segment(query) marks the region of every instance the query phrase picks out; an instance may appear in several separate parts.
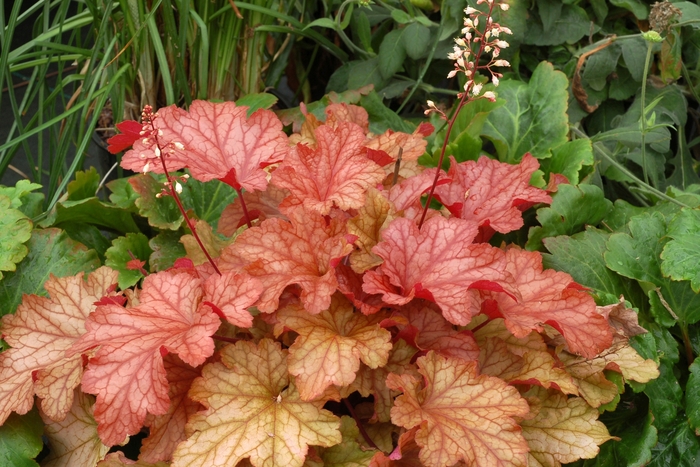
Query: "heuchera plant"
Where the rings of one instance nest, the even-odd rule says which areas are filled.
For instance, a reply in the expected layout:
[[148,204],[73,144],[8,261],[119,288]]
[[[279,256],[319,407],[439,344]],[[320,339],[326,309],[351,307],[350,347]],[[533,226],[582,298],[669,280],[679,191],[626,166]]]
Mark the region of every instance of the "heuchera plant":
[[[654,361],[642,359],[627,343],[639,331],[635,314],[623,304],[597,308],[593,298],[566,273],[543,269],[540,254],[511,245],[493,246],[486,242],[494,232],[508,233],[523,227],[522,210],[551,200],[548,192],[528,184],[539,163],[527,153],[516,166],[487,159],[452,164],[448,172],[418,166],[432,127],[424,123],[413,133],[370,134],[367,113],[360,107],[331,103],[323,123],[309,113],[298,131],[288,138],[274,112],[260,109],[249,116],[245,106],[195,101],[187,111],[171,106],[155,112],[146,107],[141,124],[127,122],[112,142],[114,151],[134,146],[122,159],[126,169],[167,174],[162,196],[174,196],[207,259],[200,263],[183,257],[172,268],[147,275],[140,287],[117,290],[118,273],[104,266],[85,277],[50,277],[45,286],[50,297],[26,296],[15,314],[3,317],[2,336],[12,348],[0,354],[0,420],[31,409],[37,396],[51,446],[51,465],[123,465],[131,462],[120,453],[104,454],[146,426],[148,434],[140,450],[139,465],[232,466],[248,460],[253,466],[352,465],[390,466],[419,461],[426,466],[554,466],[597,455],[599,445],[611,438],[597,415],[621,390],[605,377],[611,372],[642,383],[659,375]],[[470,8],[454,52],[455,71],[466,79],[457,109],[474,98],[496,99],[493,91],[481,93],[485,70],[497,85],[500,75],[490,69],[508,64],[494,58],[507,43],[498,35],[510,32],[490,19],[495,2],[482,0],[483,11]],[[219,231],[235,239],[218,254],[207,250],[177,196],[188,177],[170,173],[185,167],[197,181],[218,179],[232,186],[240,195],[221,215]]]

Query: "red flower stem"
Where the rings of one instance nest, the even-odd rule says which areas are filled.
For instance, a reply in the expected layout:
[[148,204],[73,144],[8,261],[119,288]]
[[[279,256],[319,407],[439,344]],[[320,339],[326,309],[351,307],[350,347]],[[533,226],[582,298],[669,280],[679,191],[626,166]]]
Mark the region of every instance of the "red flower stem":
[[153,129],[153,135],[156,141],[156,144],[160,152],[159,158],[161,162],[166,178],[170,186],[170,193],[173,197],[189,228],[191,231],[199,246],[218,275],[222,275],[214,261],[203,244],[191,220],[188,216],[180,199],[175,188],[175,182],[167,169],[163,149],[158,141],[157,130],[151,122],[151,126]]
[[354,409],[346,397],[343,401],[346,407],[355,421],[357,426],[365,441],[371,448],[379,450],[378,446],[374,443],[366,431],[363,425],[355,413]]
[[232,343],[234,344],[241,340],[239,339],[233,338],[222,336],[221,336],[214,334],[213,336],[212,334],[212,339],[221,341],[223,342]]
[[242,192],[240,188],[234,188],[236,191],[241,202],[242,210],[243,210],[247,225],[250,229],[252,227],[251,220],[244,200]]
[[[469,98],[469,92],[471,92],[474,82],[472,78],[472,82],[464,92],[458,105],[448,125],[442,147],[435,176],[427,198],[426,202],[418,227],[421,228],[426,216],[435,191],[444,159],[446,149],[453,126],[462,107],[468,102],[473,100]],[[495,2],[490,4],[489,11],[486,17],[486,24],[484,34],[481,34],[480,46],[474,61],[474,78],[476,78],[476,71],[485,68],[489,66],[479,66],[479,62],[486,43],[484,36],[490,27],[488,20],[491,16]],[[477,33],[475,27],[475,34]]]

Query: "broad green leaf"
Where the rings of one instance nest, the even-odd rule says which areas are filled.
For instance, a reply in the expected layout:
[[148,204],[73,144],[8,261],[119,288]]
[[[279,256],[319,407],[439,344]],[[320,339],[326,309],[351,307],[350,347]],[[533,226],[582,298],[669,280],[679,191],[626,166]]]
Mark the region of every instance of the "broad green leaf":
[[652,456],[651,450],[657,442],[657,428],[652,424],[653,418],[649,412],[642,418],[626,419],[622,430],[618,431],[611,430],[611,434],[620,438],[620,441],[607,442],[600,447],[600,453],[593,459],[587,460],[583,463],[583,467],[642,467],[648,464]]
[[351,24],[354,26],[354,33],[356,33],[359,39],[360,43],[365,50],[369,52],[373,52],[371,44],[371,34],[370,23],[367,14],[362,10],[356,10],[354,17],[355,22]]
[[693,432],[685,421],[680,421],[668,430],[659,430],[659,438],[658,442],[652,449],[652,460],[646,467],[691,466],[696,467],[700,458],[700,443],[699,439]]
[[594,161],[592,147],[590,139],[580,139],[569,141],[556,148],[553,149],[551,158],[543,159],[540,160],[540,169],[547,173],[557,173],[566,176],[569,181],[572,185],[578,185],[579,181],[579,172],[583,166],[588,166],[593,165]]
[[149,258],[149,263],[153,271],[158,272],[172,267],[175,261],[186,256],[186,252],[184,247],[180,240],[182,236],[182,232],[165,230],[161,232],[149,241],[149,245],[153,252]]
[[135,203],[139,210],[140,215],[147,218],[150,225],[161,229],[178,230],[184,219],[175,201],[171,196],[159,196],[163,189],[165,177],[161,175],[149,174],[135,175],[128,180],[134,190],[139,196]]
[[36,408],[24,415],[19,415],[12,413],[5,423],[0,428],[0,464],[4,467],[37,467],[40,465],[33,460],[42,451],[43,445],[42,437],[43,427],[43,423]]
[[317,26],[320,27],[336,30],[336,24],[334,20],[330,18],[320,18],[313,21],[304,27],[304,30]]
[[367,85],[374,85],[375,89],[381,88],[385,80],[381,71],[381,63],[377,56],[367,60],[361,60],[349,62],[347,71],[348,75],[346,89],[358,89]]
[[667,234],[672,240],[665,245],[661,255],[662,261],[661,270],[664,275],[674,280],[690,280],[693,291],[700,292],[700,210],[683,209],[670,223]]
[[394,30],[388,33],[384,38],[380,46],[378,58],[379,64],[379,71],[384,79],[389,79],[401,69],[406,56],[406,51],[403,38],[408,28]]
[[26,257],[28,250],[24,243],[30,239],[33,226],[32,221],[21,212],[19,210],[11,208],[11,200],[6,196],[0,194],[0,280],[3,276],[3,271],[16,271],[16,264]]
[[63,230],[68,234],[71,239],[81,243],[90,249],[95,250],[99,257],[101,262],[104,262],[106,250],[111,246],[111,241],[119,235],[115,234],[100,229],[93,225],[80,222],[70,222],[62,225]]
[[[147,262],[152,252],[148,239],[143,233],[128,233],[126,236],[117,238],[112,242],[112,246],[105,252],[106,260],[104,264],[119,272],[119,277],[118,281],[119,288],[123,290],[136,284],[144,276],[139,270],[135,270],[127,268],[127,263],[133,259],[137,259],[142,261]],[[148,270],[148,264],[145,264],[143,269]]]
[[617,233],[610,236],[606,246],[605,261],[608,267],[622,275],[638,281],[649,295],[652,307],[652,312],[661,325],[669,326],[675,325],[676,317],[681,323],[690,324],[700,321],[700,295],[694,293],[687,282],[672,281],[662,276],[660,255],[667,241],[666,234],[666,221],[661,213],[655,212],[632,217],[628,225],[629,233]]
[[356,440],[360,439],[360,432],[353,418],[348,416],[342,416],[340,430],[343,438],[342,442],[334,446],[327,448],[320,447],[316,448],[319,457],[323,460],[323,467],[366,467],[370,465],[370,461],[378,450],[366,450],[362,449]]
[[610,0],[610,4],[621,7],[630,11],[637,17],[635,18],[642,20],[647,18],[648,14],[647,6],[640,0]]
[[137,212],[138,210],[135,203],[139,196],[137,192],[133,188],[129,181],[131,178],[120,178],[107,183],[106,185],[110,190],[112,192],[109,197],[109,200],[118,207],[127,210]]
[[700,433],[700,361],[697,360],[689,366],[690,374],[685,388],[686,396],[686,405],[685,409],[691,426],[696,432],[696,434]]
[[535,70],[528,84],[515,80],[504,80],[498,88],[499,99],[505,99],[505,105],[491,111],[483,130],[483,135],[490,139],[496,147],[500,161],[512,163],[519,161],[525,153],[529,152],[538,159],[550,157],[552,148],[559,146],[567,141],[568,125],[567,107],[568,103],[568,81],[565,74],[555,70],[550,62],[542,62]]
[[405,24],[411,22],[412,19],[410,15],[404,11],[399,9],[392,9],[391,14],[391,16],[397,23],[401,24]]
[[[524,43],[540,46],[553,45],[559,45],[563,43],[567,43],[572,44],[578,41],[586,35],[590,33],[590,21],[584,9],[576,5],[563,5],[563,9],[559,0],[539,0],[538,2],[540,15],[543,25],[536,21],[532,21],[528,23],[528,29],[524,39]],[[546,15],[552,11],[550,10],[557,7],[561,8],[559,15]]]
[[582,185],[576,186],[566,184],[558,186],[558,191],[554,194],[551,206],[537,209],[537,219],[542,227],[534,227],[530,229],[526,248],[534,250],[540,248],[542,244],[542,239],[562,235],[571,235],[581,230],[584,225],[597,225],[612,208],[612,203],[605,198],[601,189],[594,185]]
[[216,230],[221,213],[226,206],[233,202],[236,196],[235,190],[230,186],[218,180],[212,180],[208,182],[201,182],[193,178],[189,178],[186,183],[182,184],[183,190],[180,196],[182,202],[187,210],[192,209],[195,213],[197,218],[207,222]]
[[647,48],[646,42],[641,37],[636,37],[634,38],[625,38],[625,40],[619,41],[622,49],[622,54],[625,64],[634,80],[638,82],[641,82],[643,78],[645,59]]
[[700,6],[692,2],[686,1],[682,1],[680,2],[674,2],[673,6],[679,8],[682,13],[680,20],[683,22],[694,21],[689,25],[696,29],[700,29]]
[[411,58],[415,60],[422,58],[428,49],[430,42],[430,32],[429,28],[419,23],[410,23],[405,29],[405,33],[403,36],[403,44],[407,55]]
[[247,117],[259,109],[270,109],[279,100],[275,95],[267,93],[255,93],[253,94],[249,94],[235,101],[237,106],[245,106],[249,107],[247,114]]
[[395,131],[401,131],[407,133],[412,133],[416,126],[404,120],[393,111],[385,105],[380,97],[375,91],[372,91],[360,99],[360,105],[369,113],[370,130],[376,134],[384,133],[387,129],[391,129]]
[[651,413],[654,417],[654,425],[661,431],[671,428],[678,423],[678,413],[683,410],[682,397],[683,399],[683,391],[674,373],[674,366],[667,360],[662,360],[659,366],[660,376],[656,379],[646,384],[645,392],[649,398],[650,407],[649,408]]
[[682,65],[682,40],[678,32],[673,28],[666,36],[661,48],[660,60],[659,61],[661,75],[661,79],[665,82],[673,82],[680,78]]
[[67,186],[68,197],[67,199],[71,201],[77,201],[89,198],[95,197],[100,181],[100,176],[94,167],[90,167],[90,169],[86,171],[78,171],[75,175],[75,180],[71,181]]
[[613,45],[606,47],[590,56],[586,62],[585,68],[582,74],[582,78],[594,89],[600,91],[606,86],[609,75],[616,71],[618,60],[621,54],[621,48],[616,44]]
[[569,273],[577,283],[601,292],[618,297],[622,295],[638,307],[642,306],[637,301],[646,301],[647,298],[634,282],[618,274],[607,267],[603,257],[606,246],[606,242],[610,234],[592,227],[587,227],[586,231],[578,233],[572,236],[558,236],[544,239],[544,245],[551,254],[543,254],[543,263],[546,268],[551,268]]
[[17,270],[6,274],[4,279],[0,283],[0,316],[14,312],[22,299],[22,294],[32,294],[45,295],[44,284],[51,273],[60,277],[74,275],[82,271],[91,271],[100,266],[99,258],[94,250],[89,250],[83,245],[70,239],[64,231],[55,228],[34,230],[27,246],[30,252],[25,259],[17,265]]
[[0,186],[0,196],[7,196],[10,200],[10,207],[16,209],[23,205],[25,196],[42,187],[40,184],[30,182],[29,180],[19,180],[14,187],[10,187]]
[[81,222],[111,229],[121,233],[132,232],[136,232],[139,230],[134,221],[131,213],[125,210],[101,201],[95,197],[85,199],[76,201],[67,201],[59,202],[56,206],[56,210],[44,221],[38,224],[43,227],[61,227],[63,224]]

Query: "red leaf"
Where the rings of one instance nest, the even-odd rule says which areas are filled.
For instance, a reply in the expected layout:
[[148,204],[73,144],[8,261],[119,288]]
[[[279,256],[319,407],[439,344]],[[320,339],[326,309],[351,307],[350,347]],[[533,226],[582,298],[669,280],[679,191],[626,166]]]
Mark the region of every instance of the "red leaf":
[[315,150],[299,143],[290,153],[284,162],[273,174],[273,182],[276,186],[289,189],[291,193],[280,205],[283,211],[293,206],[303,205],[307,208],[327,215],[334,205],[344,210],[361,207],[364,203],[366,189],[381,182],[385,175],[383,170],[375,163],[367,158],[363,147],[366,135],[358,125],[348,122],[338,122],[336,126],[322,125],[315,130],[317,146]]
[[365,144],[368,149],[385,151],[395,162],[398,158],[400,148],[402,149],[402,161],[412,161],[417,159],[424,153],[427,146],[427,142],[424,138],[422,131],[427,131],[427,127],[420,127],[412,134],[388,130],[382,134],[377,136]]
[[[158,139],[167,158],[168,170],[176,170],[188,166],[193,177],[201,181],[221,179],[238,190],[242,187],[248,190],[265,190],[267,183],[267,174],[262,168],[268,165],[282,161],[288,152],[287,137],[282,131],[282,124],[272,111],[261,109],[246,118],[248,108],[244,106],[238,107],[233,102],[215,103],[197,100],[192,102],[188,113],[172,106],[159,110],[154,126],[163,133]],[[149,137],[149,144],[136,143],[133,150],[126,153],[122,161],[122,167],[136,171],[144,171],[145,161],[155,159],[155,138]],[[163,173],[159,163],[152,163],[149,168],[154,172]],[[184,150],[178,150],[176,142],[184,146]]]
[[97,395],[94,415],[99,424],[98,431],[104,443],[108,445],[120,444],[129,435],[139,431],[148,412],[157,415],[166,413],[169,406],[168,387],[161,349],[178,354],[182,360],[193,366],[201,365],[214,351],[212,335],[220,325],[219,318],[206,306],[199,307],[202,292],[200,280],[186,273],[178,274],[166,271],[150,275],[145,278],[138,305],[129,309],[114,305],[99,306],[89,317],[86,323],[87,332],[73,346],[69,354],[74,354],[99,345],[96,355],[90,362],[82,380],[83,391]]
[[115,125],[120,130],[121,134],[118,134],[112,137],[107,140],[108,146],[107,150],[112,154],[116,154],[125,150],[132,146],[141,136],[140,131],[141,133],[143,127],[141,123],[131,120],[126,120]]
[[511,248],[506,253],[507,264],[506,269],[512,277],[513,285],[518,291],[520,296],[517,301],[503,293],[495,293],[490,295],[498,306],[498,313],[504,317],[508,329],[517,337],[524,337],[533,330],[542,331],[544,323],[552,326],[562,334],[572,352],[591,358],[610,346],[612,342],[612,332],[607,320],[597,312],[594,300],[588,293],[570,287],[574,282],[568,274],[552,270],[543,270],[541,253]]
[[377,313],[384,305],[380,295],[372,295],[365,293],[362,289],[362,275],[358,274],[349,267],[341,264],[336,267],[336,272],[339,291],[345,295],[363,314],[367,315]]
[[365,272],[363,290],[368,293],[381,293],[386,304],[404,305],[416,297],[426,298],[437,303],[446,319],[454,324],[466,325],[472,318],[472,301],[468,288],[477,281],[498,281],[502,279],[505,257],[503,251],[486,244],[470,244],[478,229],[475,223],[458,219],[446,219],[438,215],[426,221],[420,231],[412,220],[401,218],[395,220],[382,232],[383,240],[372,250],[385,260],[377,270]]
[[246,263],[245,269],[249,274],[261,280],[263,284],[263,292],[256,306],[264,313],[273,313],[278,307],[279,297],[288,285],[297,284],[301,287],[301,301],[308,312],[316,314],[328,308],[332,295],[338,287],[334,267],[338,260],[349,254],[354,247],[345,239],[345,222],[331,217],[329,224],[321,214],[298,207],[288,211],[290,222],[275,218],[266,220],[256,227],[247,230],[237,237],[236,241],[221,252],[220,265],[225,269],[231,269]]
[[[526,154],[518,165],[511,165],[483,156],[476,162],[468,161],[459,164],[452,157],[448,176],[453,182],[436,188],[435,193],[439,200],[457,217],[473,221],[482,226],[489,226],[500,233],[507,233],[523,226],[522,214],[518,207],[525,203],[533,203],[538,202],[551,203],[551,197],[543,190],[529,185],[531,174],[539,168],[539,163],[530,154]],[[429,172],[434,174],[434,169]]]
[[[285,197],[289,195],[288,191],[269,184],[265,191],[260,191],[256,190],[252,192],[248,191],[244,192],[242,196],[251,221],[257,219],[264,220],[268,218],[277,217],[287,219],[279,210],[279,204]],[[218,231],[224,235],[228,236],[232,236],[239,228],[247,223],[244,211],[243,211],[240,198],[237,197],[232,203],[225,207],[220,217],[218,224]]]

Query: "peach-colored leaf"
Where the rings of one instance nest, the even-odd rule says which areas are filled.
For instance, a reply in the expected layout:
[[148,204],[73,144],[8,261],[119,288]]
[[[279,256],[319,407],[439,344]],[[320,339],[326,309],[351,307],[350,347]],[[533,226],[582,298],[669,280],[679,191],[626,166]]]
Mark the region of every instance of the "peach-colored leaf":
[[365,135],[361,128],[355,124],[347,122],[340,122],[334,127],[322,125],[315,130],[317,145],[314,149],[300,143],[291,150],[284,162],[274,171],[272,180],[275,185],[289,190],[291,194],[279,206],[285,214],[290,207],[302,205],[308,209],[327,215],[334,205],[344,210],[363,207],[366,189],[381,182],[385,175],[383,170],[375,163],[367,158],[362,148],[365,140]]
[[370,149],[383,151],[389,155],[394,161],[398,159],[399,150],[402,150],[402,160],[411,161],[418,159],[424,153],[427,146],[427,140],[424,139],[424,134],[419,131],[425,127],[420,127],[412,134],[400,132],[396,132],[390,129],[367,142],[365,146]]
[[247,230],[237,237],[236,242],[222,251],[221,266],[228,270],[227,264],[237,267],[241,264],[250,263],[244,268],[248,273],[262,281],[264,290],[256,306],[264,313],[273,313],[278,307],[279,297],[288,285],[297,284],[302,288],[301,299],[304,306],[310,313],[319,313],[330,306],[331,296],[338,287],[334,269],[339,260],[351,252],[353,247],[345,237],[345,224],[342,219],[332,218],[328,224],[325,218],[316,212],[299,207],[289,211],[290,222],[275,218],[266,220],[256,227]]
[[482,284],[500,280],[505,264],[504,252],[487,244],[472,245],[471,241],[477,233],[477,224],[460,219],[448,219],[438,216],[425,221],[420,231],[413,221],[403,218],[396,218],[382,233],[383,241],[373,248],[373,252],[383,258],[384,262],[377,270],[365,272],[363,289],[368,293],[383,294],[383,299],[386,303],[400,305],[408,303],[415,297],[425,298],[435,302],[440,308],[445,318],[453,324],[464,325],[470,321],[472,316],[469,287],[478,282]]
[[[252,192],[247,191],[243,193],[242,197],[246,204],[246,208],[251,221],[257,219],[264,220],[268,218],[276,217],[286,219],[286,217],[279,210],[279,205],[284,198],[289,195],[288,191],[284,189],[278,188],[270,184],[265,191],[260,191],[256,190]],[[241,227],[246,224],[246,218],[242,206],[240,198],[236,197],[232,203],[225,207],[221,214],[218,224],[218,232],[227,236],[232,236]]]
[[251,327],[254,319],[247,309],[257,301],[263,290],[263,286],[260,280],[245,273],[236,273],[232,271],[223,271],[221,275],[216,274],[212,275],[204,281],[204,299],[208,305],[212,305],[223,314],[230,323],[243,328]]
[[147,462],[170,461],[177,445],[186,439],[185,428],[188,418],[203,408],[200,404],[191,400],[186,394],[195,378],[200,376],[200,371],[186,364],[173,354],[168,354],[164,359],[164,365],[169,385],[168,395],[170,399],[170,405],[167,413],[162,415],[147,415],[145,424],[149,429],[149,436],[143,440],[139,456],[140,460]]
[[380,232],[385,225],[390,211],[391,204],[380,191],[370,186],[367,192],[365,203],[359,210],[356,216],[350,219],[347,225],[349,233],[358,237],[354,245],[359,248],[352,252],[349,258],[352,269],[359,274],[382,263],[382,259],[371,251],[374,246],[380,241]]
[[137,467],[169,467],[168,462],[160,462],[152,463],[144,461],[134,461],[128,458],[120,450],[107,455],[96,467],[124,467],[128,466]]
[[211,337],[220,325],[220,320],[209,306],[200,306],[202,291],[200,280],[186,273],[176,273],[166,271],[146,276],[137,306],[126,308],[113,304],[101,305],[90,315],[86,323],[87,332],[74,345],[70,353],[77,353],[99,345],[95,358],[91,359],[82,380],[83,391],[98,395],[94,415],[99,424],[98,432],[106,445],[120,444],[129,435],[139,431],[148,412],[157,415],[166,414],[170,403],[165,369],[163,363],[163,352],[174,352],[189,365],[198,366],[214,352],[214,345]]
[[277,312],[278,327],[292,330],[299,334],[289,349],[288,365],[290,374],[295,376],[295,381],[302,400],[313,400],[322,394],[329,385],[346,386],[354,381],[361,362],[374,369],[385,365],[391,348],[391,333],[379,326],[382,316],[377,314],[367,316],[355,312],[353,307],[342,294],[336,293],[332,298],[329,309],[314,316],[299,306],[289,306]]
[[[188,166],[193,177],[201,181],[220,179],[237,189],[264,190],[267,185],[266,173],[262,168],[268,165],[282,161],[288,151],[287,138],[282,129],[282,124],[272,111],[261,109],[246,117],[248,107],[236,106],[234,102],[214,103],[195,99],[187,112],[172,106],[158,110],[158,116],[153,125],[164,134],[158,136],[159,143],[165,147],[165,153],[169,172]],[[139,172],[144,170],[145,161],[152,161],[149,167],[151,171],[162,173],[162,166],[155,159],[155,137],[149,137],[147,142],[137,141],[131,151],[127,152],[122,160],[122,167]],[[185,148],[179,149],[178,144]]]
[[597,307],[597,312],[607,319],[615,334],[615,338],[628,338],[649,332],[639,325],[637,312],[626,306],[624,298],[621,295],[619,303],[610,305]]
[[326,118],[326,124],[332,126],[337,126],[339,122],[351,122],[359,126],[365,134],[369,132],[369,117],[367,112],[363,107],[344,103],[331,103],[325,108]]
[[448,177],[452,180],[450,184],[440,186],[435,189],[436,196],[455,216],[474,221],[481,226],[489,226],[498,232],[507,233],[524,226],[520,208],[530,206],[534,203],[551,203],[551,197],[543,190],[529,185],[531,176],[539,167],[537,160],[527,153],[518,165],[507,164],[483,156],[477,161],[466,161],[458,164],[452,156]]
[[[73,400],[73,390],[80,382],[83,371],[83,361],[80,355],[66,357],[65,353],[85,331],[85,320],[95,308],[94,303],[113,290],[117,283],[118,273],[104,266],[88,275],[87,281],[83,280],[83,273],[70,277],[58,278],[51,275],[44,286],[50,298],[33,295],[25,295],[15,314],[2,317],[2,336],[12,348],[0,353],[0,424],[4,422],[12,411],[23,414],[33,407],[35,393],[42,399],[41,406],[46,416],[57,421],[62,420],[71,408]],[[36,381],[32,381],[35,373]]]
[[340,263],[336,268],[336,275],[338,283],[338,290],[346,296],[363,314],[368,315],[378,312],[384,305],[380,295],[372,294],[368,294],[362,290],[362,282],[363,278],[362,274],[358,274],[349,267]]
[[421,447],[419,458],[428,467],[441,467],[450,466],[461,460],[471,466],[486,467],[526,466],[528,447],[513,417],[525,417],[529,412],[529,406],[516,390],[500,379],[484,375],[478,376],[477,362],[443,357],[432,351],[417,360],[419,371],[424,377],[423,383],[412,376],[389,374],[386,386],[404,392],[396,400],[391,412],[392,422],[409,429],[420,425],[416,435],[416,443]]
[[507,265],[506,269],[513,281],[512,286],[518,290],[520,296],[517,301],[507,294],[499,293],[492,293],[497,310],[490,307],[489,302],[484,305],[489,316],[503,316],[507,327],[517,337],[524,337],[533,330],[541,332],[544,324],[548,324],[561,333],[572,352],[591,358],[612,344],[612,333],[606,319],[596,312],[596,305],[589,293],[580,290],[571,277],[567,273],[542,269],[542,258],[539,252],[530,252],[511,247],[506,253]]
[[374,422],[387,422],[391,420],[390,412],[395,396],[399,393],[388,388],[386,384],[386,380],[389,373],[399,374],[410,373],[418,379],[419,375],[411,361],[416,353],[416,349],[401,339],[394,344],[386,364],[373,370],[365,365],[361,365],[356,378],[347,388],[341,391],[341,395],[346,397],[357,390],[363,397],[373,396],[374,402],[374,413],[370,419]]
[[71,408],[64,419],[59,422],[54,421],[42,413],[45,424],[44,433],[47,437],[50,449],[49,454],[42,462],[42,467],[94,467],[105,455],[110,449],[100,441],[97,431],[97,424],[92,414],[92,408],[95,398],[76,389]]
[[188,423],[189,438],[178,446],[173,457],[172,467],[210,467],[216,465],[234,465],[248,457],[254,466],[274,466],[301,467],[311,445],[329,447],[341,442],[340,420],[329,412],[322,409],[325,401],[303,402],[294,384],[289,378],[286,362],[287,353],[280,344],[264,338],[258,345],[244,341],[225,347],[221,353],[221,363],[208,364],[203,368],[202,377],[195,380],[189,393],[190,397],[204,405],[207,409],[193,416]]
[[599,445],[613,438],[603,423],[598,420],[599,411],[588,405],[584,399],[577,397],[570,398],[556,391],[534,387],[523,395],[529,400],[534,399],[532,407],[534,417],[521,421],[522,433],[530,447],[530,456],[534,457],[537,463],[530,464],[548,467],[560,467],[562,463],[569,463],[577,460],[594,458],[599,452]]

